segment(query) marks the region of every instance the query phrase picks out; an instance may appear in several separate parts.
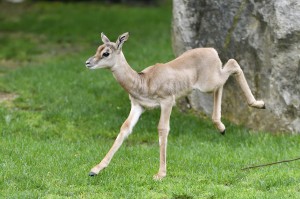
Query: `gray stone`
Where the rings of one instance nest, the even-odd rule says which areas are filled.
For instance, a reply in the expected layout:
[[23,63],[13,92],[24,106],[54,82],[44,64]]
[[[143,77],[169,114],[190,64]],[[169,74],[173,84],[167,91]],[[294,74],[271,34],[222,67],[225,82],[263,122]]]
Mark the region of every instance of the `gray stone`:
[[[211,1],[207,0],[173,0],[173,21],[172,30],[173,48],[176,55],[179,55],[188,49],[199,47],[212,47],[216,48],[223,63],[232,58],[236,59],[242,67],[249,85],[254,95],[258,99],[263,99],[266,103],[267,110],[259,110],[248,108],[244,97],[240,89],[232,77],[229,79],[224,88],[222,108],[222,116],[238,124],[244,125],[257,130],[264,130],[276,132],[295,132],[300,133],[300,0],[265,0],[261,1],[253,0],[230,0],[226,1],[220,0]],[[196,109],[211,115],[212,105],[212,98],[206,95],[196,91],[190,95],[191,106]]]

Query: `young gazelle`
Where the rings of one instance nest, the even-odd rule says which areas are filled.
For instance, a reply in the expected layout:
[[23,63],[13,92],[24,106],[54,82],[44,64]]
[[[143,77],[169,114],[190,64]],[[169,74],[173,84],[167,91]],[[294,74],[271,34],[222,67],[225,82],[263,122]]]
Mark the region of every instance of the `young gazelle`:
[[160,165],[158,173],[154,175],[154,179],[163,179],[166,175],[166,160],[167,138],[170,128],[169,122],[172,108],[175,104],[175,99],[188,94],[195,88],[203,92],[214,92],[214,104],[212,116],[212,121],[221,134],[225,134],[225,127],[221,120],[221,102],[223,86],[231,74],[234,75],[246,98],[248,105],[255,108],[265,108],[264,101],[257,101],[252,94],[244,76],[243,72],[239,65],[234,59],[230,59],[223,67],[219,57],[215,49],[211,48],[199,48],[187,51],[177,58],[165,64],[156,64],[145,69],[139,73],[132,69],[127,62],[122,51],[122,47],[124,43],[129,37],[128,33],[121,34],[115,43],[111,42],[102,32],[101,37],[104,44],[99,46],[95,55],[89,58],[86,62],[86,67],[90,69],[105,68],[110,69],[114,77],[129,94],[131,102],[131,110],[129,115],[121,127],[120,132],[110,150],[101,162],[92,169],[89,175],[92,176],[96,175],[102,170],[107,167],[113,156],[122,144],[124,140],[132,131],[140,116],[146,108],[161,107],[161,113],[158,128],[160,151]]

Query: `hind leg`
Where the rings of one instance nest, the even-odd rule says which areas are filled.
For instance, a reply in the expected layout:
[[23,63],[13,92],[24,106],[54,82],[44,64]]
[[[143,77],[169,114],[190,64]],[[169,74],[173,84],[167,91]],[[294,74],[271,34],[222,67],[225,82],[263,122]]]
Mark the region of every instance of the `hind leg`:
[[214,124],[221,134],[224,135],[225,133],[225,126],[221,121],[221,102],[222,98],[223,86],[221,86],[221,87],[214,91],[214,103],[212,116],[212,120]]
[[248,105],[251,107],[262,109],[266,108],[265,107],[265,105],[264,101],[258,100],[255,99],[249,87],[243,72],[236,60],[232,59],[231,59],[224,65],[223,72],[224,72],[228,75],[229,75],[233,74],[235,78],[242,90],[246,98]]

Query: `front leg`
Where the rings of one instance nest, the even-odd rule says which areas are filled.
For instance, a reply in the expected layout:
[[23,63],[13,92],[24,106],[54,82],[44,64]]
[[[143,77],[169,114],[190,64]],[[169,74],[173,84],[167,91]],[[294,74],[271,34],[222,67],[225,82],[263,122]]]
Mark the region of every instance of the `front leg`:
[[131,109],[130,113],[128,117],[121,127],[120,132],[115,141],[113,145],[107,154],[101,162],[97,165],[91,169],[90,176],[94,176],[96,175],[102,170],[107,167],[116,151],[119,149],[123,142],[125,138],[127,138],[130,133],[131,133],[133,128],[137,122],[140,116],[143,112],[143,108],[139,105],[131,103]]
[[167,169],[166,168],[166,160],[167,142],[167,138],[169,133],[170,127],[170,117],[172,109],[173,104],[173,100],[169,100],[171,101],[163,102],[161,104],[161,114],[158,126],[159,139],[160,151],[160,165],[158,173],[153,177],[155,181],[156,180],[160,180],[166,176]]

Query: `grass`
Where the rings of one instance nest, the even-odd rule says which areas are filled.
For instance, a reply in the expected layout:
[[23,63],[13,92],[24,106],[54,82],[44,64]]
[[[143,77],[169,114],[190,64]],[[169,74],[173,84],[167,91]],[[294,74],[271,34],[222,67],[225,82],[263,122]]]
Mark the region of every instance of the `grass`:
[[221,136],[217,133],[210,120],[198,117],[192,112],[182,113],[175,107],[171,117],[171,129],[168,148],[168,175],[163,181],[157,182],[152,180],[152,176],[157,172],[159,161],[158,138],[156,128],[159,116],[159,110],[153,110],[143,114],[133,133],[125,142],[113,159],[109,167],[96,177],[90,178],[88,174],[90,168],[100,161],[112,144],[122,123],[130,109],[128,96],[115,81],[108,70],[87,71],[84,66],[85,60],[95,52],[97,46],[100,42],[99,33],[103,31],[113,40],[120,34],[127,31],[131,33],[129,40],[124,46],[124,52],[130,64],[137,70],[141,69],[156,62],[165,62],[173,58],[170,35],[171,9],[168,5],[157,7],[129,7],[117,5],[84,4],[40,3],[13,6],[2,3],[0,7],[0,90],[4,93],[12,93],[18,95],[17,99],[3,102],[0,107],[0,126],[1,130],[0,151],[0,198],[174,198],[178,199],[191,198],[300,198],[300,184],[299,161],[246,171],[240,169],[246,166],[299,157],[300,137],[295,135],[272,134],[264,132],[255,132],[227,122],[227,136]]

